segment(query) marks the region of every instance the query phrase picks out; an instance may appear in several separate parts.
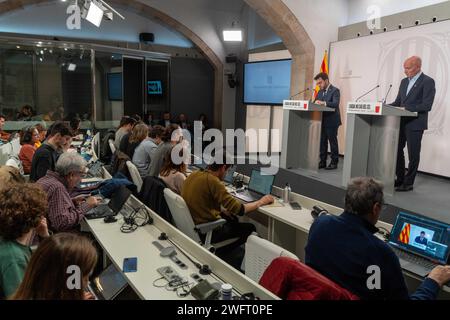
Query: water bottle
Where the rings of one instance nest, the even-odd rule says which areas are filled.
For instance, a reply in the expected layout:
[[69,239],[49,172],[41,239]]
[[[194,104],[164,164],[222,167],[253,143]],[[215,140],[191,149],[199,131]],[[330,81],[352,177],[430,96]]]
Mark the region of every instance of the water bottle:
[[224,283],[226,284],[222,284],[221,289],[221,294],[222,300],[232,300],[232,289],[233,289],[232,285],[228,284]]
[[283,201],[284,203],[288,203],[290,202],[290,198],[291,188],[289,184],[290,183],[286,183],[286,185],[283,191]]

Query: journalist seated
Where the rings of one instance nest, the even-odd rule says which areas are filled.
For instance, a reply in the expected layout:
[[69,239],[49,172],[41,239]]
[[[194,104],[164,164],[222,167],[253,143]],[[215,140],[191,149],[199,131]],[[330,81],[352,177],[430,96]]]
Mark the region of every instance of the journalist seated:
[[[356,178],[348,186],[345,199],[345,212],[339,216],[320,216],[311,227],[308,241],[305,251],[305,263],[323,275],[355,294],[361,299],[396,300],[412,299],[417,300],[435,300],[441,287],[450,280],[450,266],[439,266],[433,269],[413,295],[409,296],[398,257],[387,244],[374,235],[378,230],[375,226],[378,221],[383,205],[383,186],[371,178]],[[380,270],[378,281],[371,281],[370,277],[375,275],[367,270]]]
[[80,221],[83,219],[85,213],[98,205],[98,199],[91,196],[87,197],[81,196],[72,199],[69,194],[76,186],[80,184],[82,179],[85,175],[86,169],[86,162],[78,153],[65,153],[61,155],[56,163],[55,172],[49,170],[46,175],[37,181],[37,182],[47,194],[49,208],[48,215],[51,230],[56,232],[69,231],[74,231],[78,229]]
[[185,181],[182,188],[182,195],[189,209],[195,224],[201,224],[217,220],[224,217],[228,222],[213,232],[212,239],[212,243],[218,243],[230,239],[239,238],[236,242],[216,250],[218,255],[229,252],[245,243],[249,235],[256,231],[255,226],[250,223],[240,223],[237,217],[256,210],[262,206],[273,203],[274,199],[271,195],[267,195],[255,202],[243,204],[232,196],[227,190],[222,181],[226,175],[228,170],[232,165],[227,163],[227,156],[225,152],[220,152],[221,154],[216,157],[222,159],[216,163],[211,163],[206,170],[202,170],[192,173]]

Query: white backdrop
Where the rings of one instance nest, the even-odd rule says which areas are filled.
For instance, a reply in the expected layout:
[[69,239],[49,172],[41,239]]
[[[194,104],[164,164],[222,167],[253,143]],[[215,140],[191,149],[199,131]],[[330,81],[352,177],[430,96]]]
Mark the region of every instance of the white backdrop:
[[345,127],[346,117],[345,108],[348,102],[354,100],[380,83],[380,88],[362,100],[367,101],[382,101],[387,93],[390,84],[394,84],[386,103],[394,102],[401,80],[405,77],[403,69],[403,63],[406,58],[413,55],[417,55],[423,58],[423,72],[435,79],[437,92],[433,108],[429,116],[429,130],[425,132],[423,140],[420,167],[421,171],[450,177],[450,109],[450,85],[449,81],[450,71],[450,21],[436,23],[339,42],[331,43],[330,62],[330,81],[341,90],[341,111],[343,123],[339,133],[340,152],[345,154]]

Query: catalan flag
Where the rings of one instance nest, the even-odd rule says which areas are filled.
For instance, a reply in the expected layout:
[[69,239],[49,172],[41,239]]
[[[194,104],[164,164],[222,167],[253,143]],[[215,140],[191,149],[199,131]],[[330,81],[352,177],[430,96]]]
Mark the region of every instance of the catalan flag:
[[409,224],[405,224],[405,225],[399,236],[399,240],[400,242],[405,244],[409,244],[410,238],[411,229],[411,225]]
[[[321,65],[320,72],[323,73],[329,74],[328,57],[328,53],[329,52],[325,51],[324,57]],[[318,94],[318,93],[320,90],[321,89],[317,86],[316,85],[314,92],[314,101]]]

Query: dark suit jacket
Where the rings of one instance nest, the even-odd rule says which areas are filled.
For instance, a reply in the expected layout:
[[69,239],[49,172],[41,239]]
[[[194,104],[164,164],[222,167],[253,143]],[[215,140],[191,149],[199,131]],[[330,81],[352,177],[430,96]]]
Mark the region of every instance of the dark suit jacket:
[[417,236],[415,239],[415,242],[419,244],[427,245],[427,238],[423,238],[425,239],[421,240],[420,236]]
[[391,104],[392,106],[403,107],[407,110],[413,112],[418,112],[418,117],[406,117],[402,118],[402,124],[404,124],[406,129],[413,131],[422,131],[428,129],[428,112],[431,111],[435,96],[436,93],[435,82],[432,78],[424,74],[422,74],[418,79],[411,90],[408,95],[406,94],[409,82],[408,78],[403,79],[400,85],[398,96],[395,101]]
[[333,108],[337,111],[334,112],[323,112],[322,126],[327,127],[338,127],[342,124],[340,114],[339,103],[340,105],[340,90],[334,86],[330,85],[330,87],[325,95],[325,90],[319,90],[316,100],[324,101],[327,103],[327,107]]

